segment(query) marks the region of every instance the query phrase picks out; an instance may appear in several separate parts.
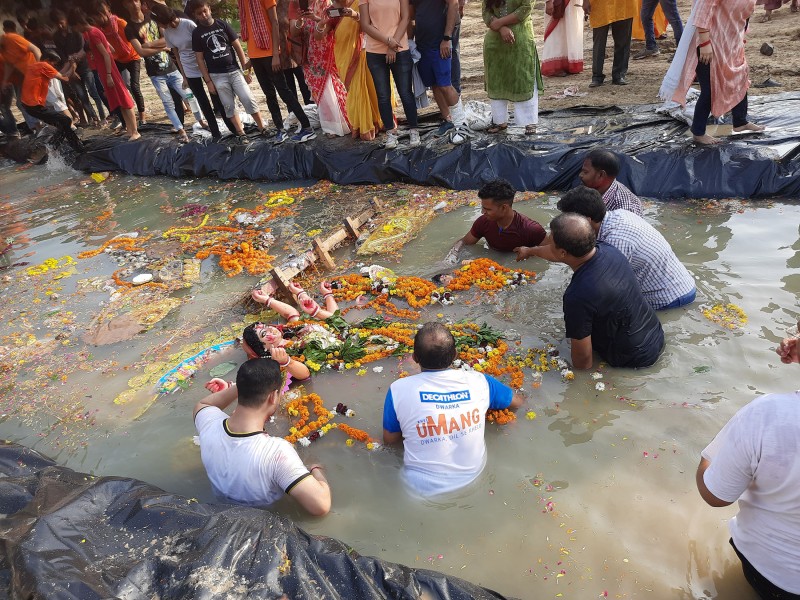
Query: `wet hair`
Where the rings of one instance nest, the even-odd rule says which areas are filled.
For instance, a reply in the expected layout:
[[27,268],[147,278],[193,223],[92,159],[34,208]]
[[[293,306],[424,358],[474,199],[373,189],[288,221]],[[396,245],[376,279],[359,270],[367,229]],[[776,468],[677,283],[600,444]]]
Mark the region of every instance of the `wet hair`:
[[609,150],[596,149],[589,152],[585,157],[592,165],[595,169],[604,171],[610,178],[616,178],[620,170],[620,164],[616,155]]
[[416,334],[414,340],[414,355],[416,360],[423,369],[438,370],[448,368],[456,358],[456,351],[455,340],[452,334],[444,325],[436,322],[430,322],[424,324]]
[[62,20],[66,20],[66,14],[62,10],[56,9],[52,9],[49,15],[50,21],[54,24],[58,24]]
[[61,57],[55,52],[51,50],[44,50],[41,54],[41,61],[45,62],[58,64],[61,63]]
[[167,6],[155,2],[151,7],[151,12],[156,22],[162,25],[169,25],[176,18],[173,10]]
[[516,192],[512,185],[504,179],[495,179],[484,184],[478,191],[478,197],[481,199],[489,199],[497,203],[512,205],[514,198]]
[[550,229],[553,240],[556,247],[565,251],[570,255],[576,258],[585,257],[596,246],[596,239],[594,231],[588,219],[582,215],[574,213],[562,213],[553,219],[550,224]]
[[38,30],[40,26],[38,18],[34,16],[29,19],[26,24],[26,28],[30,31],[34,31]]
[[264,404],[269,394],[279,389],[284,384],[279,364],[271,358],[258,358],[248,360],[239,367],[236,377],[236,381],[239,405],[250,408],[257,408]]
[[243,331],[242,338],[257,356],[264,358],[270,356],[269,352],[266,348],[263,342],[256,331],[256,326],[262,323],[254,323],[247,326]]
[[197,10],[201,8],[206,6],[210,7],[210,3],[209,0],[189,0],[185,8],[185,13],[191,17],[194,18]]
[[4,20],[3,23],[3,30],[6,32],[16,32],[17,28],[16,29],[16,24],[14,21],[10,20]]
[[596,223],[601,223],[607,211],[601,194],[596,190],[582,186],[578,186],[565,193],[558,202],[557,207],[561,212],[568,213],[576,213],[586,217]]

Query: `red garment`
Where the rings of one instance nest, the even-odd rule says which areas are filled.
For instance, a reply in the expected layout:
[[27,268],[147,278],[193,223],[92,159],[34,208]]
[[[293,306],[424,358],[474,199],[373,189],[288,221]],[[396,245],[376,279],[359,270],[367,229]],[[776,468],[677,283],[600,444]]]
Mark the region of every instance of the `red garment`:
[[[749,70],[745,55],[745,29],[747,20],[753,13],[755,6],[755,0],[696,0],[696,6],[693,10],[693,23],[696,28],[708,29],[714,52],[710,67],[711,75],[711,111],[714,116],[720,117],[729,111],[744,98],[750,86]],[[699,44],[696,32],[681,73],[681,79],[673,95],[673,100],[681,104],[685,104],[686,94],[694,79],[698,60],[694,48]]]
[[485,238],[491,248],[504,252],[511,252],[515,248],[521,246],[533,247],[540,245],[547,235],[544,228],[537,222],[524,215],[514,211],[514,218],[509,226],[501,230],[496,222],[490,221],[486,216],[482,215],[474,222],[470,232],[476,239]]
[[113,50],[112,58],[116,61],[121,63],[125,63],[137,61],[141,58],[125,35],[126,21],[113,14],[109,20],[108,24],[102,29],[102,33],[106,36],[107,41]]
[[50,80],[57,76],[58,72],[53,66],[46,62],[35,62],[27,68],[22,86],[20,100],[24,105],[31,106],[45,106]]
[[83,35],[89,46],[89,63],[92,69],[98,73],[108,104],[109,110],[113,112],[116,108],[130,109],[134,108],[134,102],[122,78],[114,60],[111,58],[111,73],[114,84],[113,88],[107,85],[107,67],[104,59],[98,48],[103,47],[111,57],[111,49],[102,31],[95,27],[90,27]]

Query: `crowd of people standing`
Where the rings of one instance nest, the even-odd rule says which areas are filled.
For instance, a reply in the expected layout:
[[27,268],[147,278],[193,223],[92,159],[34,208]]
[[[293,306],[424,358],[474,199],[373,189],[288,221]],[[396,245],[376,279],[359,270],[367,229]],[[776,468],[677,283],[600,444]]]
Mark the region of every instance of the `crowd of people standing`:
[[[395,148],[405,135],[411,148],[420,144],[417,109],[427,106],[429,89],[440,112],[441,123],[433,136],[458,144],[471,137],[461,94],[459,38],[465,0],[238,0],[238,26],[215,16],[211,1],[190,0],[177,10],[161,0],[125,0],[113,10],[106,0],[89,0],[91,4],[45,13],[19,12],[16,21],[6,20],[0,43],[0,130],[8,136],[20,135],[10,108],[14,98],[29,130],[35,131],[47,122],[59,128],[59,135],[76,147],[75,126],[107,126],[124,131],[135,141],[148,115],[142,90],[142,69],[150,80],[179,141],[189,141],[185,116],[189,114],[218,141],[222,136],[220,120],[240,144],[248,143],[236,100],[260,130],[279,144],[289,140],[301,143],[316,137],[312,119],[326,135],[374,139],[385,131],[384,147]],[[510,122],[509,102],[513,104],[513,123],[527,134],[536,134],[539,98],[544,77],[563,77],[583,71],[583,28],[586,15],[593,31],[591,89],[607,82],[604,67],[609,31],[613,39],[612,85],[627,85],[629,61],[660,55],[656,35],[669,21],[678,48],[660,93],[683,104],[688,86],[697,80],[702,90],[692,130],[696,144],[714,144],[717,140],[704,132],[708,116],[732,111],[735,131],[762,129],[747,120],[748,69],[744,53],[745,32],[756,0],[737,0],[725,3],[696,0],[685,27],[675,0],[546,0],[541,63],[531,22],[532,0],[482,0],[484,85],[492,113],[488,133],[504,132]],[[266,125],[250,85],[254,78],[263,92],[274,130]],[[645,46],[631,57],[631,36],[641,24]],[[296,133],[285,127],[284,108],[298,122]],[[29,67],[44,61],[55,67],[60,77],[40,66],[28,74]],[[405,127],[400,130],[395,110],[399,100],[405,116]],[[766,18],[779,7],[771,0],[765,0]],[[29,91],[44,86],[48,91],[43,101]],[[653,20],[659,4],[662,10],[658,28]]]

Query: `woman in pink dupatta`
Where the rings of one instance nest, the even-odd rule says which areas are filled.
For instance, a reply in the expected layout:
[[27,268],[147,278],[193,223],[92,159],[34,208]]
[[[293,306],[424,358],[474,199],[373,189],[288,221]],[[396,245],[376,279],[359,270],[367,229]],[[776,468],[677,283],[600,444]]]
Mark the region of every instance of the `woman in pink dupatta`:
[[581,0],[547,0],[545,7],[546,16],[545,23],[544,43],[541,58],[541,74],[550,77],[558,77],[583,72],[583,34],[584,14]]
[[347,116],[347,91],[339,75],[335,58],[335,29],[341,17],[330,17],[326,10],[332,6],[328,0],[316,0],[310,10],[305,15],[304,27],[308,36],[308,53],[303,67],[305,78],[317,107],[321,127],[324,133],[339,136],[349,134],[351,129]]
[[719,117],[731,110],[734,132],[753,131],[763,131],[764,127],[747,121],[747,91],[750,85],[748,65],[745,56],[745,38],[747,22],[753,12],[756,0],[695,0],[690,17],[672,64],[666,76],[660,92],[661,97],[685,105],[687,92],[696,75],[701,87],[701,93],[696,105],[691,130],[696,144],[701,145],[717,144],[720,140],[705,133],[709,113]]

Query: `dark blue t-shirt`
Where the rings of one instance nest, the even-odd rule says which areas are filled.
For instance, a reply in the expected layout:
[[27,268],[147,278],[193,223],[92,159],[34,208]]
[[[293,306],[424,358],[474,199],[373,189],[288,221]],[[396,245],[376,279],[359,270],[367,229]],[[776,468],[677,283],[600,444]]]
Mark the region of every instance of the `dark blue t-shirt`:
[[415,13],[415,34],[414,39],[418,49],[438,49],[444,37],[448,6],[444,0],[411,0]]
[[238,36],[228,23],[220,19],[214,19],[212,26],[197,25],[192,34],[192,49],[196,52],[203,52],[208,72],[213,73],[227,73],[235,71],[239,68],[232,44],[237,40]]
[[593,350],[597,351],[604,360],[614,367],[645,367],[655,363],[664,345],[664,334],[656,313],[644,298],[637,280],[626,257],[614,247],[601,242],[597,244],[596,254],[575,272],[563,296],[563,306],[567,338],[582,339],[591,334]]

